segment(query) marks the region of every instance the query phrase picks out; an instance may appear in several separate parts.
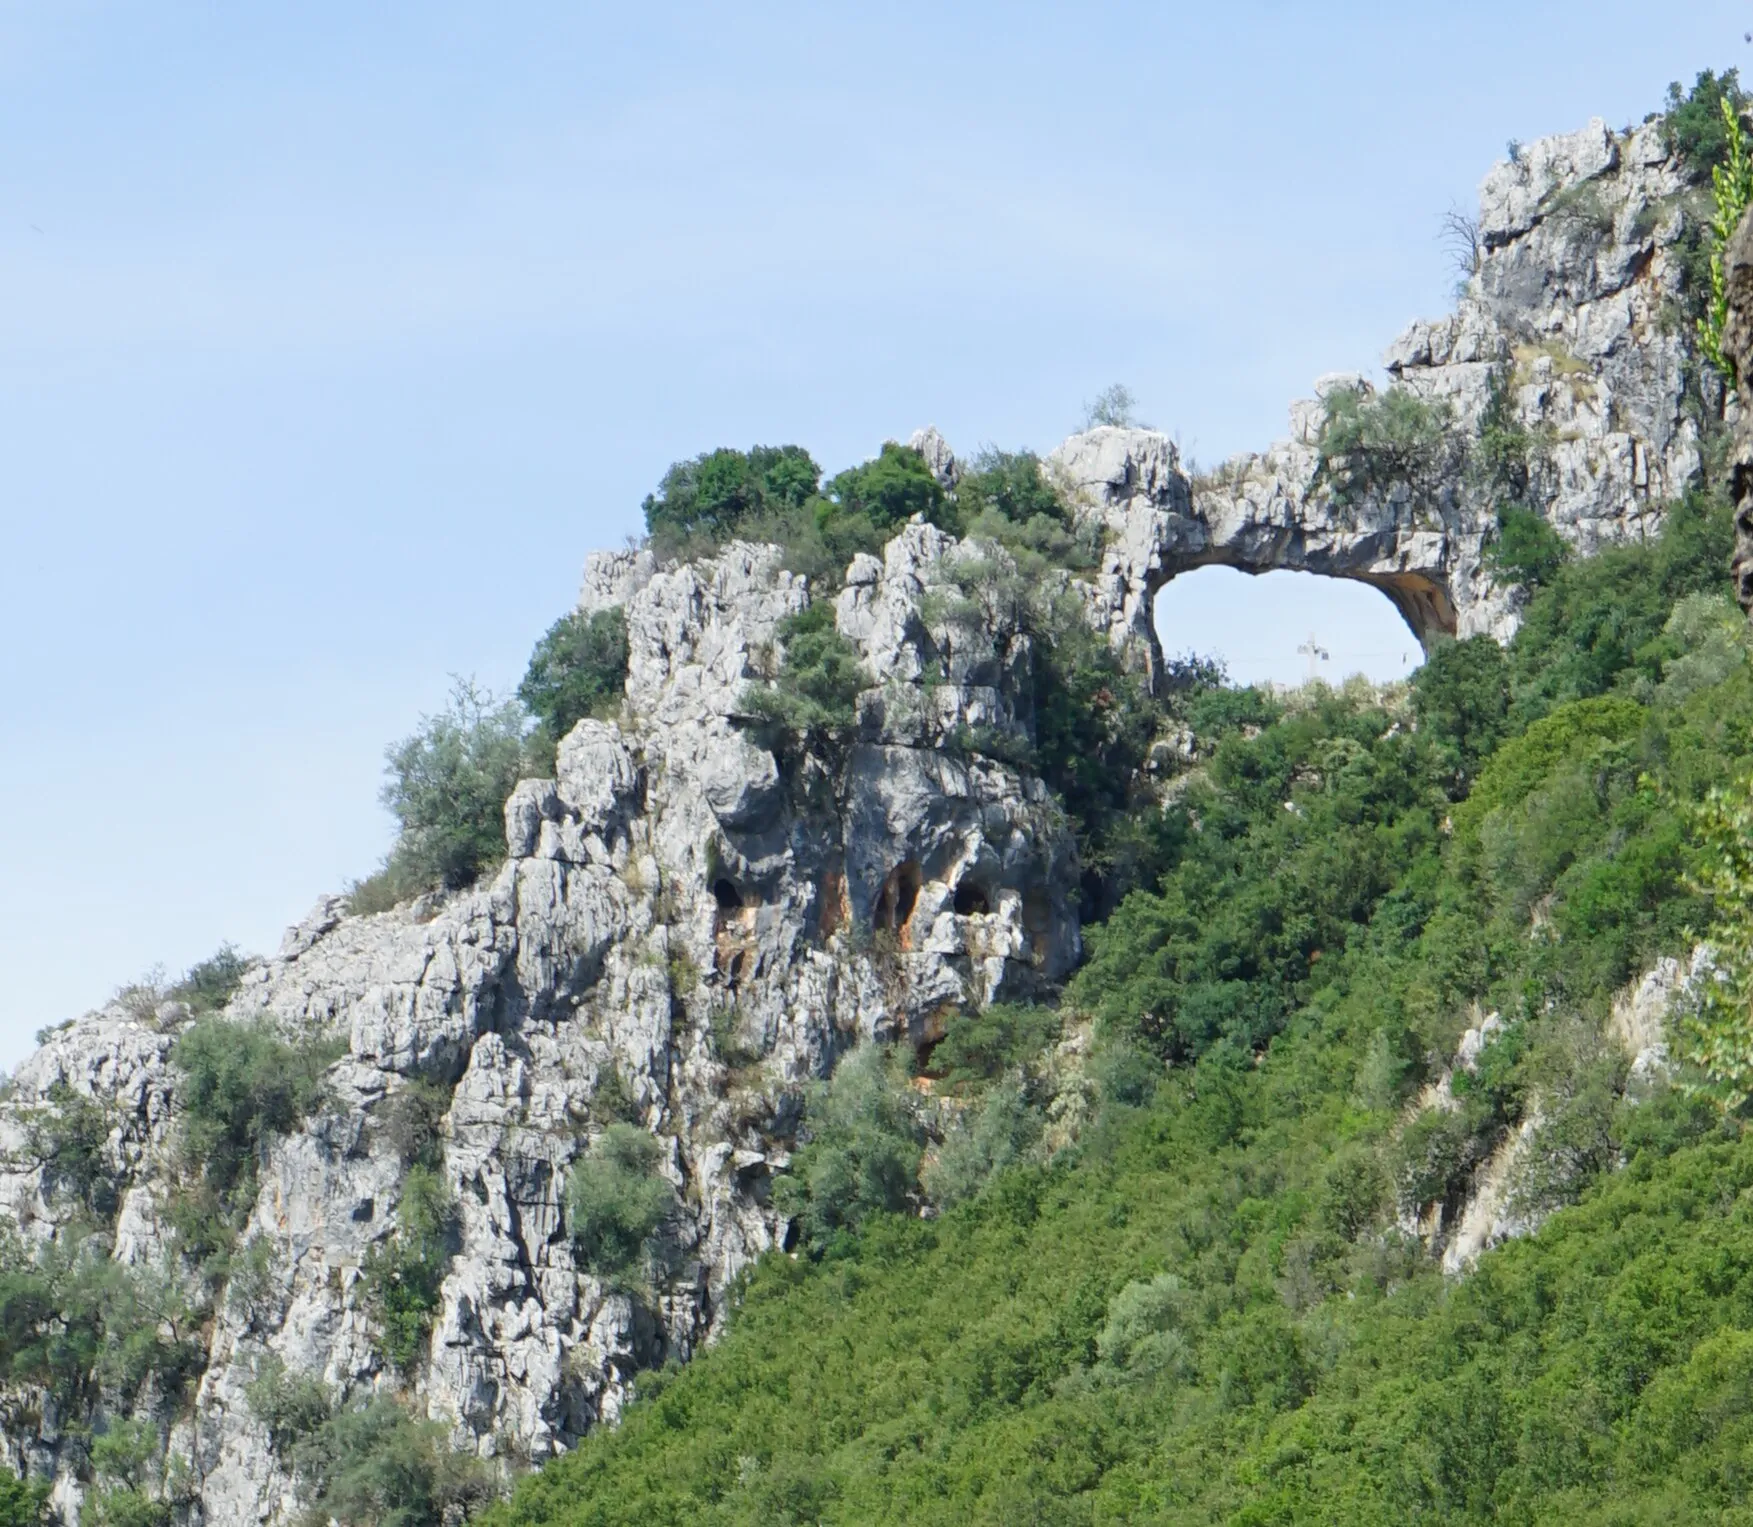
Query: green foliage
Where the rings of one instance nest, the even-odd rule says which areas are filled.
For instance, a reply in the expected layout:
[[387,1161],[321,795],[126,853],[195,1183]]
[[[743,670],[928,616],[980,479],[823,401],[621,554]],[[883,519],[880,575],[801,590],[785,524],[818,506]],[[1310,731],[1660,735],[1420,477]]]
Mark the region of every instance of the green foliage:
[[1566,565],[1528,602],[1519,633],[1508,654],[1514,714],[1523,724],[1566,700],[1602,694],[1644,679],[1659,683],[1665,650],[1659,640],[1678,599],[1695,592],[1721,593],[1734,537],[1727,506],[1699,493],[1668,506],[1662,535],[1655,542],[1610,548]]
[[558,743],[579,720],[589,717],[603,718],[612,715],[620,706],[627,674],[629,657],[625,611],[618,606],[586,614],[575,610],[554,624],[535,647],[517,693],[520,700],[537,719],[546,736]]
[[1530,488],[1536,456],[1540,454],[1541,442],[1521,421],[1516,410],[1512,369],[1506,365],[1493,368],[1488,379],[1487,401],[1480,420],[1479,436],[1468,463],[1471,478],[1493,501],[1520,504],[1526,500]]
[[1688,92],[1676,81],[1669,85],[1662,128],[1669,152],[1677,157],[1690,178],[1699,183],[1710,180],[1714,171],[1729,161],[1731,130],[1729,123],[1747,103],[1734,68],[1719,75],[1710,70],[1701,71]]
[[744,533],[759,518],[802,507],[815,496],[822,472],[803,448],[794,445],[779,447],[756,446],[745,452],[724,447],[669,467],[656,493],[645,498],[643,509],[649,534],[661,556],[691,555]]
[[505,856],[504,806],[527,761],[524,714],[515,703],[499,703],[468,681],[458,681],[445,711],[424,718],[418,731],[387,751],[386,781],[380,798],[399,823],[400,833],[386,868],[400,893],[467,886]]
[[1429,401],[1397,383],[1377,395],[1362,387],[1336,387],[1324,399],[1325,415],[1316,447],[1336,496],[1343,501],[1363,492],[1385,492],[1401,482],[1428,492],[1454,463],[1456,447],[1451,431],[1452,411],[1444,401]]
[[933,1203],[945,1207],[976,1196],[996,1174],[1029,1159],[1042,1135],[1042,1119],[1018,1082],[1007,1077],[991,1087],[973,1107],[956,1115],[934,1153],[925,1161],[919,1173],[920,1186]]
[[[745,1281],[724,1338],[633,1406],[620,1424],[524,1482],[496,1520],[519,1524],[861,1522],[1566,1522],[1732,1520],[1742,1501],[1753,1247],[1753,1145],[1706,1100],[1669,1087],[1626,1093],[1626,1059],[1601,1033],[1611,996],[1658,954],[1684,952],[1711,906],[1686,883],[1714,853],[1753,887],[1753,787],[1743,785],[1696,830],[1690,805],[1743,774],[1753,749],[1753,681],[1745,665],[1676,667],[1712,642],[1723,512],[1700,502],[1674,507],[1660,542],[1557,568],[1507,655],[1462,642],[1436,656],[1407,701],[1361,693],[1204,700],[1227,726],[1171,806],[1163,876],[1086,934],[1092,956],[1069,996],[1099,1024],[1088,1071],[1102,1093],[1076,1144],[1042,1160],[1031,1077],[1049,1022],[1005,1009],[956,1021],[926,1063],[949,1094],[927,1109],[877,1050],[856,1051],[809,1104],[794,1173],[774,1186],[815,1257],[765,1259]],[[1465,1280],[1448,1279],[1391,1222],[1396,1211],[1452,1218],[1479,1162],[1525,1125],[1535,1126],[1513,1201],[1527,1211],[1559,1210],[1536,1237],[1491,1251]],[[1406,1101],[1448,1061],[1461,1030],[1495,1008],[1504,1025],[1448,1083],[1454,1105],[1406,1115]],[[923,1122],[933,1111],[943,1138],[922,1167],[941,1212],[918,1216]],[[1743,933],[1753,920],[1738,879],[1716,905]],[[1745,1033],[1753,1001],[1724,984]]]
[[222,945],[213,955],[191,967],[166,993],[171,999],[186,1003],[197,1016],[222,1010],[239,988],[250,961],[229,942]]
[[336,1407],[327,1385],[316,1374],[291,1372],[277,1355],[270,1353],[262,1358],[244,1394],[251,1413],[266,1430],[270,1447],[282,1464],[289,1464],[299,1443],[318,1432],[332,1418]]
[[338,1523],[342,1527],[453,1527],[479,1513],[496,1495],[491,1479],[479,1458],[452,1450],[442,1423],[416,1421],[394,1401],[382,1396],[336,1411],[292,1448],[292,1463],[309,1523]]
[[1516,505],[1508,505],[1498,512],[1498,533],[1487,549],[1487,562],[1499,577],[1529,589],[1549,584],[1569,557],[1569,548],[1545,519],[1531,511]]
[[617,1284],[636,1278],[653,1257],[653,1242],[675,1205],[674,1190],[658,1169],[663,1148],[654,1137],[634,1124],[612,1123],[573,1167],[567,1179],[566,1198],[569,1228],[582,1266],[597,1276]]
[[1093,401],[1086,403],[1084,413],[1084,428],[1089,429],[1105,426],[1130,427],[1142,427],[1136,415],[1136,400],[1130,389],[1122,384],[1116,383],[1102,390]]
[[454,1095],[451,1087],[423,1078],[414,1078],[390,1094],[382,1105],[378,1122],[382,1137],[404,1165],[436,1170],[442,1163],[442,1122],[450,1110]]
[[1753,199],[1753,160],[1738,107],[1725,96],[1720,102],[1724,144],[1723,159],[1711,169],[1714,208],[1709,230],[1709,297],[1697,327],[1702,352],[1732,388],[1736,381],[1735,360],[1723,351],[1722,342],[1728,315],[1728,299],[1724,261],[1727,246]]
[[458,1207],[446,1181],[428,1166],[415,1165],[404,1175],[395,1231],[370,1249],[362,1272],[363,1300],[376,1325],[378,1350],[387,1362],[404,1372],[414,1369],[424,1351],[434,1315],[439,1307],[443,1282],[456,1248]]
[[170,1527],[174,1519],[174,1509],[171,1502],[154,1496],[144,1489],[128,1485],[95,1492],[88,1497],[82,1506],[79,1519],[81,1527]]
[[1488,636],[1435,643],[1425,663],[1415,673],[1412,684],[1412,709],[1421,729],[1453,758],[1456,780],[1464,786],[1507,729],[1510,698],[1507,667],[1502,648]]
[[31,1110],[24,1117],[27,1150],[42,1164],[44,1190],[50,1197],[72,1201],[99,1223],[112,1220],[119,1206],[120,1186],[109,1164],[108,1141],[113,1124],[109,1111],[95,1099],[79,1093],[60,1081],[50,1087],[46,1108]]
[[880,533],[892,534],[916,514],[934,521],[944,502],[943,490],[917,449],[886,441],[877,457],[838,474],[827,486],[828,504],[817,517],[825,521],[831,518],[863,519]]
[[44,1480],[22,1480],[9,1469],[0,1466],[0,1527],[47,1527],[49,1484]]
[[757,727],[786,752],[837,747],[849,739],[857,727],[857,697],[870,684],[856,647],[838,631],[831,603],[813,604],[781,621],[777,634],[785,652],[779,672],[772,685],[751,684],[743,694],[742,707]]
[[931,1053],[931,1070],[951,1086],[976,1084],[992,1080],[1033,1059],[1059,1038],[1062,1024],[1061,1015],[1049,1007],[995,1004],[956,1018]]
[[842,1251],[871,1216],[905,1209],[916,1193],[924,1135],[899,1058],[871,1044],[855,1050],[840,1063],[830,1081],[813,1085],[807,1093],[800,1148],[794,1153],[790,1172],[775,1183],[775,1203],[796,1221],[799,1243],[815,1254]]
[[173,1400],[204,1360],[199,1334],[203,1311],[188,1299],[179,1281],[167,1271],[126,1267],[109,1260],[90,1239],[49,1244],[34,1255],[14,1240],[0,1241],[0,1379],[13,1385],[41,1387],[71,1406],[108,1394],[130,1401],[149,1386],[158,1399]]
[[965,537],[998,543],[1029,568],[1041,565],[1078,570],[1096,565],[1100,528],[1094,521],[1080,530],[1070,507],[1033,452],[1004,452],[988,448],[972,461],[955,487],[952,528]]
[[178,1038],[170,1057],[179,1074],[176,1096],[180,1112],[176,1148],[182,1176],[181,1190],[167,1208],[182,1253],[221,1277],[238,1227],[253,1201],[261,1155],[272,1138],[291,1132],[324,1101],[323,1073],[345,1049],[344,1041],[310,1038],[294,1044],[267,1018],[233,1022],[211,1016],[199,1019]]
[[1703,982],[1681,1024],[1682,1054],[1701,1071],[1713,1095],[1729,1110],[1740,1110],[1753,1092],[1753,776],[1745,776],[1712,791],[1692,809],[1691,830],[1699,851],[1695,871],[1697,887],[1710,898],[1712,916],[1707,935],[1715,964],[1713,978]]

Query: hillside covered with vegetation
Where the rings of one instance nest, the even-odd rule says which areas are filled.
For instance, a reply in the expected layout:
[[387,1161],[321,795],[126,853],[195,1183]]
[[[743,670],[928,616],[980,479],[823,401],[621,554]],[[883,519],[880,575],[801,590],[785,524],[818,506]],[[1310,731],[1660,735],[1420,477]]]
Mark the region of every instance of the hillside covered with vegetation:
[[[500,1519],[520,1526],[624,1523],[1738,1521],[1752,1413],[1753,1226],[1745,1207],[1753,1153],[1694,1065],[1673,1081],[1634,1082],[1605,1024],[1612,995],[1660,954],[1683,954],[1711,918],[1705,798],[1753,757],[1753,688],[1737,613],[1721,594],[1728,514],[1700,497],[1675,508],[1661,541],[1550,569],[1508,651],[1482,640],[1439,648],[1406,692],[1312,690],[1286,699],[1216,688],[1194,703],[1222,741],[1172,805],[1172,865],[1089,934],[1090,958],[1059,1011],[995,1011],[946,1040],[926,1063],[937,1106],[954,1099],[963,1122],[928,1151],[900,1065],[847,1068],[815,1097],[792,1188],[806,1233],[798,1256],[771,1256],[745,1281],[727,1338],[685,1369],[651,1376],[624,1422],[522,1484]],[[1453,1213],[1475,1167],[1526,1122],[1535,1140],[1514,1192],[1540,1233],[1489,1252],[1464,1281],[1444,1276],[1409,1227]],[[1458,1108],[1420,1107],[1464,1030],[1490,1010],[1506,1025],[1455,1084]],[[1055,1082],[1074,1025],[1089,1115],[1074,1144],[1043,1149],[1068,1098]]]

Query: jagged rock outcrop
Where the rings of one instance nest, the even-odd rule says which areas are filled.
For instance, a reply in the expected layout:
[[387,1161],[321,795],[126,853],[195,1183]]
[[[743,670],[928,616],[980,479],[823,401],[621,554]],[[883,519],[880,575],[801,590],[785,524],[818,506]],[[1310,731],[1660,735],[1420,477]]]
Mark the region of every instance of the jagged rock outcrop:
[[1681,235],[1707,212],[1667,151],[1659,122],[1616,134],[1597,119],[1581,132],[1528,145],[1485,177],[1467,277],[1449,318],[1412,324],[1383,357],[1391,380],[1452,410],[1452,446],[1430,470],[1344,492],[1317,449],[1328,397],[1337,388],[1373,389],[1359,376],[1322,377],[1314,399],[1292,405],[1290,435],[1259,455],[1245,455],[1186,481],[1173,443],[1150,432],[1101,428],[1070,439],[1052,460],[1109,532],[1099,583],[1114,637],[1153,652],[1152,608],[1155,593],[1178,573],[1213,563],[1258,572],[1289,568],[1363,580],[1385,592],[1423,643],[1439,634],[1511,636],[1518,621],[1519,592],[1494,578],[1483,554],[1496,529],[1497,498],[1466,464],[1498,378],[1512,423],[1527,431],[1533,446],[1524,498],[1580,553],[1657,533],[1664,506],[1695,481],[1702,467],[1703,421],[1712,412],[1682,309]]
[[[488,884],[364,917],[329,896],[246,976],[228,1014],[343,1044],[321,1113],[269,1150],[244,1236],[271,1249],[269,1292],[245,1308],[221,1300],[202,1334],[203,1368],[170,1445],[188,1465],[190,1518],[219,1527],[290,1519],[294,1496],[244,1390],[269,1356],[347,1396],[394,1389],[478,1455],[539,1461],[619,1411],[634,1373],[711,1338],[729,1279],[788,1232],[768,1189],[795,1136],[799,1086],[866,1039],[934,1040],[960,1008],[1049,988],[1079,959],[1076,847],[1062,810],[1040,778],[954,743],[969,734],[1028,739],[1032,635],[957,571],[1006,556],[917,521],[847,569],[832,612],[866,670],[856,734],[834,758],[768,747],[744,711],[747,686],[775,672],[783,622],[812,598],[776,547],[733,542],[708,559],[665,567],[648,548],[597,554],[586,563],[579,608],[624,610],[630,659],[617,719],[581,722],[560,744],[553,778],[522,781],[505,804],[506,861]],[[1092,574],[1060,574],[1114,643],[1161,671],[1151,606],[1166,581],[1201,564],[1309,570],[1371,582],[1394,600],[1418,636],[1513,630],[1519,597],[1486,564],[1495,506],[1464,466],[1498,377],[1515,420],[1539,442],[1526,496],[1580,552],[1649,533],[1701,463],[1686,340],[1664,317],[1679,284],[1674,244],[1691,206],[1653,127],[1615,137],[1597,122],[1582,133],[1532,146],[1485,181],[1476,266],[1450,319],[1411,327],[1387,355],[1399,383],[1452,409],[1441,473],[1342,488],[1317,446],[1327,395],[1362,378],[1326,378],[1293,412],[1289,439],[1189,481],[1172,441],[1152,431],[1099,427],[1067,440],[1048,464],[1102,549]],[[108,1244],[118,1262],[150,1269],[167,1260],[176,1102],[170,1053],[186,1012],[117,1005],[58,1032],[18,1070],[0,1112],[0,1217],[38,1247],[67,1236],[75,1218],[31,1146],[31,1117],[82,1097],[106,1111],[103,1165],[121,1187]],[[404,1376],[387,1368],[361,1291],[365,1266],[397,1225],[406,1170],[387,1126],[399,1096],[420,1084],[445,1091],[440,1174],[460,1206],[455,1248],[423,1358]],[[586,1144],[624,1110],[659,1138],[676,1201],[661,1286],[637,1300],[582,1267],[565,1224],[564,1179]],[[5,1462],[57,1476],[57,1507],[77,1516],[75,1417],[33,1396],[0,1438]],[[947,489],[963,469],[932,429],[911,441]]]

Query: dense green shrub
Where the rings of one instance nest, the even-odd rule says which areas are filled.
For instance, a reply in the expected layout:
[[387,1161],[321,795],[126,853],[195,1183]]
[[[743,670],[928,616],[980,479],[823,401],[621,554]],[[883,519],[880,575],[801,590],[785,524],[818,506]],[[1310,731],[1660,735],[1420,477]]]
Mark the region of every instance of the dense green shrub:
[[583,1267],[598,1277],[617,1284],[634,1278],[651,1262],[653,1242],[675,1205],[674,1190],[658,1169],[663,1148],[655,1138],[634,1124],[612,1123],[573,1167],[567,1179],[566,1198],[569,1228]]
[[1361,387],[1336,387],[1326,395],[1324,418],[1317,445],[1326,474],[1340,500],[1365,492],[1385,493],[1401,482],[1422,493],[1433,490],[1456,466],[1458,445],[1452,431],[1452,409],[1443,400],[1429,401],[1397,383],[1377,395]]
[[193,965],[166,993],[171,999],[186,1003],[197,1016],[222,1010],[236,993],[251,961],[228,942],[224,944],[210,957]]
[[110,1166],[107,1146],[113,1123],[108,1108],[58,1081],[48,1092],[47,1107],[30,1111],[24,1118],[27,1148],[41,1164],[46,1195],[73,1201],[96,1221],[105,1222],[113,1218],[119,1206],[120,1186]]
[[948,1206],[976,1196],[997,1173],[1028,1160],[1041,1138],[1044,1122],[1019,1083],[1007,1077],[989,1088],[976,1104],[954,1116],[934,1151],[925,1159],[918,1180],[926,1195],[935,1205]]
[[337,1522],[342,1527],[454,1527],[477,1513],[496,1496],[491,1478],[479,1458],[451,1449],[443,1424],[416,1420],[388,1397],[379,1396],[335,1411],[295,1444],[291,1456],[300,1498],[311,1522]]
[[1486,562],[1499,577],[1533,590],[1550,582],[1569,557],[1569,548],[1545,519],[1525,508],[1512,504],[1499,509],[1497,535],[1487,548]]
[[1662,535],[1655,542],[1609,548],[1566,565],[1528,602],[1518,635],[1508,652],[1514,711],[1523,723],[1566,700],[1601,694],[1642,677],[1657,683],[1665,653],[1658,641],[1677,601],[1691,592],[1721,592],[1734,538],[1727,505],[1702,493],[1692,493],[1668,507]]
[[627,674],[629,657],[625,611],[618,606],[586,614],[574,610],[553,625],[536,646],[517,694],[551,741],[559,742],[581,718],[611,716],[620,706]]
[[944,501],[944,491],[918,450],[889,441],[882,446],[878,456],[838,474],[827,486],[827,497],[833,511],[820,517],[861,517],[880,533],[891,534],[917,514],[934,520]]
[[118,1265],[89,1239],[53,1243],[33,1254],[15,1240],[0,1240],[0,1378],[13,1385],[42,1387],[70,1406],[106,1393],[130,1400],[150,1384],[159,1399],[174,1400],[199,1368],[204,1354],[198,1339],[204,1312],[169,1272]]
[[297,1443],[317,1432],[332,1416],[336,1407],[327,1385],[316,1374],[291,1372],[277,1355],[269,1352],[260,1361],[244,1393],[252,1416],[266,1429],[270,1448],[283,1465],[290,1462]]
[[49,1483],[39,1480],[22,1480],[9,1469],[0,1466],[0,1527],[47,1527]]
[[745,531],[756,519],[804,507],[816,495],[822,472],[803,448],[794,445],[779,447],[756,446],[745,452],[725,447],[670,466],[656,492],[645,499],[643,507],[648,532],[660,555],[689,555],[722,543]]
[[917,1115],[899,1058],[871,1044],[854,1051],[840,1063],[829,1082],[814,1084],[807,1094],[800,1148],[794,1153],[790,1170],[775,1183],[775,1203],[796,1221],[799,1244],[816,1254],[841,1249],[872,1215],[904,1209],[916,1194],[925,1133]]
[[1487,635],[1459,641],[1437,641],[1412,680],[1412,709],[1421,729],[1452,756],[1457,789],[1463,788],[1508,729],[1510,695],[1507,664],[1501,647]]
[[779,673],[770,685],[750,684],[741,699],[744,712],[775,745],[788,752],[838,747],[850,738],[857,726],[857,698],[870,684],[857,648],[837,630],[832,604],[817,603],[781,620],[776,634],[784,649]]
[[1730,131],[1723,110],[1726,103],[1732,115],[1744,110],[1748,100],[1740,87],[1737,70],[1730,68],[1719,75],[1709,69],[1699,72],[1690,90],[1684,90],[1678,81],[1669,84],[1662,126],[1669,152],[1675,155],[1690,178],[1697,183],[1709,183],[1713,171],[1727,161]]
[[435,1170],[416,1164],[404,1174],[395,1231],[370,1249],[362,1273],[363,1303],[375,1322],[377,1348],[386,1361],[402,1372],[415,1368],[425,1349],[433,1317],[440,1306],[442,1285],[457,1246],[459,1208],[448,1185]]
[[1062,1016],[1052,1008],[1011,1004],[995,1004],[954,1018],[944,1036],[931,1052],[930,1070],[950,1085],[969,1085],[994,1080],[1013,1068],[1031,1061],[1060,1037]]
[[344,1041],[311,1037],[297,1043],[288,1040],[270,1020],[259,1018],[235,1023],[211,1016],[197,1020],[177,1040],[170,1057],[179,1074],[176,1092],[179,1120],[176,1146],[183,1188],[168,1208],[185,1252],[202,1262],[226,1254],[254,1195],[262,1152],[273,1138],[295,1130],[324,1100],[323,1073],[345,1048]]
[[446,711],[425,718],[416,733],[389,749],[382,801],[399,822],[399,836],[385,869],[399,894],[432,889],[455,889],[471,883],[505,857],[504,805],[529,760],[523,713],[515,703],[501,703],[466,681],[457,683]]

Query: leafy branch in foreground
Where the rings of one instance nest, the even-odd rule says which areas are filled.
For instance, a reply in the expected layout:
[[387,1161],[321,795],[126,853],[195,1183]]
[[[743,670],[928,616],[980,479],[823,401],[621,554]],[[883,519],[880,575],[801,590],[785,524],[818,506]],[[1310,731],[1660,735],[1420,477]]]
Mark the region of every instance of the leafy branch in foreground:
[[1725,161],[1712,167],[1714,210],[1709,229],[1710,249],[1709,269],[1710,293],[1704,315],[1698,322],[1699,342],[1707,359],[1732,387],[1738,378],[1733,358],[1725,353],[1721,345],[1728,314],[1728,299],[1724,265],[1727,246],[1753,198],[1753,159],[1737,108],[1725,93],[1720,102],[1724,131]]

